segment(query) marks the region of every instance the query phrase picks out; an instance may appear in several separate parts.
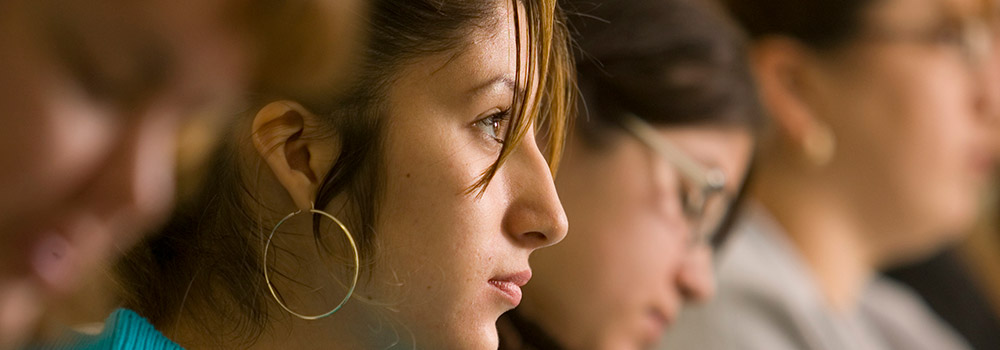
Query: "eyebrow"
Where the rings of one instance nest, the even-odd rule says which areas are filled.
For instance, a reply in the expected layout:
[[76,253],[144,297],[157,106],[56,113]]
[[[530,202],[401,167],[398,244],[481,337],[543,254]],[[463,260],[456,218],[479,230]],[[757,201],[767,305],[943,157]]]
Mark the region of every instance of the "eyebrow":
[[510,91],[523,94],[525,89],[517,87],[512,76],[508,75],[499,75],[469,90],[469,94],[475,96],[481,95],[491,89],[499,85],[503,85],[503,87]]
[[108,76],[106,62],[101,62],[88,50],[79,34],[66,23],[55,21],[47,21],[44,29],[49,48],[60,59],[59,63],[67,67],[72,77],[79,83],[90,89],[89,93],[97,93],[102,98],[113,99],[126,104],[137,103],[165,86],[171,75],[175,74],[176,66],[175,58],[160,40],[148,40],[140,47],[133,47],[121,54],[130,55],[132,60],[138,63],[125,72],[125,76]]

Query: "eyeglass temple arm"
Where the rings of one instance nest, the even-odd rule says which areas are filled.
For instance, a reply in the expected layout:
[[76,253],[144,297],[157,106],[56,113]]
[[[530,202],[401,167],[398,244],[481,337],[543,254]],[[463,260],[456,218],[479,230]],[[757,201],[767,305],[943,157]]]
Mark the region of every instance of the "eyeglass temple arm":
[[707,186],[720,189],[724,181],[720,174],[711,174],[698,164],[692,159],[683,153],[678,147],[674,145],[668,140],[657,134],[655,129],[650,125],[633,114],[627,112],[623,117],[623,124],[626,129],[637,137],[642,142],[652,149],[658,154],[676,166],[687,177],[698,182],[699,186]]

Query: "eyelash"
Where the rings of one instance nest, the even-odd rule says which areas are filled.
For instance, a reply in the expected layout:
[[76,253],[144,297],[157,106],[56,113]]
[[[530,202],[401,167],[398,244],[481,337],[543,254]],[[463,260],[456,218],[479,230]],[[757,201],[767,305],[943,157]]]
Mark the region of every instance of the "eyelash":
[[952,23],[946,23],[944,24],[940,24],[933,28],[929,34],[932,41],[935,43],[960,46],[962,43],[962,29],[960,24]]
[[[505,140],[502,138],[506,136],[506,128],[510,118],[511,112],[510,108],[506,108],[477,121],[473,124],[478,128],[487,136],[490,137],[498,143],[503,144]],[[492,134],[485,128],[493,128]]]

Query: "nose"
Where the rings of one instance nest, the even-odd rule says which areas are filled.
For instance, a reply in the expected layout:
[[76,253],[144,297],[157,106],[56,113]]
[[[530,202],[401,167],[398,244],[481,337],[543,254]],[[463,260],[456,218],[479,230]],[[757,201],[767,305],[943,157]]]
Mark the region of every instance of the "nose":
[[984,58],[977,75],[973,77],[975,86],[975,109],[978,115],[984,124],[990,125],[995,135],[1000,128],[1000,39],[993,37]]
[[504,229],[517,244],[530,249],[536,249],[556,244],[564,238],[568,229],[568,221],[556,191],[552,174],[544,157],[535,142],[533,135],[529,132],[512,153],[501,171],[510,177],[506,185],[510,188],[511,203],[504,219]]
[[175,171],[178,124],[178,116],[154,110],[147,110],[142,115],[134,116],[120,136],[121,140],[96,179],[87,198],[102,220],[122,220],[135,231],[147,228],[155,220],[164,215],[172,203],[175,183]]
[[992,133],[991,137],[994,141],[996,147],[996,151],[1000,152],[1000,134],[1000,36],[994,36],[991,54],[988,58],[983,76],[985,87],[986,113],[987,123],[991,124]]
[[699,245],[687,252],[681,254],[686,254],[678,271],[676,277],[676,283],[685,299],[697,302],[704,302],[712,298],[715,293],[715,288],[714,273],[712,267],[712,249],[704,245]]

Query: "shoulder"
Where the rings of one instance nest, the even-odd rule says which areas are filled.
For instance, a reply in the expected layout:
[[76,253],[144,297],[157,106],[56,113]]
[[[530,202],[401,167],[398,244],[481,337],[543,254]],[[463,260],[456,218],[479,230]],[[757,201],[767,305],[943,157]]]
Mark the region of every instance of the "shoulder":
[[183,348],[167,338],[143,317],[128,309],[119,309],[109,318],[108,323],[109,328],[106,332],[111,332],[106,334],[112,349],[119,350],[179,350]]
[[969,344],[954,330],[934,314],[918,295],[907,287],[880,276],[874,279],[862,296],[861,303],[861,312],[878,332],[883,335],[886,341],[895,348],[918,349],[970,349]]
[[664,349],[692,348],[703,349],[765,349],[770,350],[815,348],[823,334],[817,330],[822,308],[818,292],[801,259],[783,236],[779,228],[769,220],[767,214],[749,207],[735,225],[732,239],[720,254],[717,267],[718,293],[714,299],[705,304],[686,308],[677,323],[666,337]]
[[79,350],[179,350],[183,348],[167,338],[145,319],[134,312],[126,309],[118,309],[107,318],[102,331],[95,334],[86,334],[73,332],[60,341],[51,343],[30,345],[25,349],[36,350],[64,350],[68,349]]

